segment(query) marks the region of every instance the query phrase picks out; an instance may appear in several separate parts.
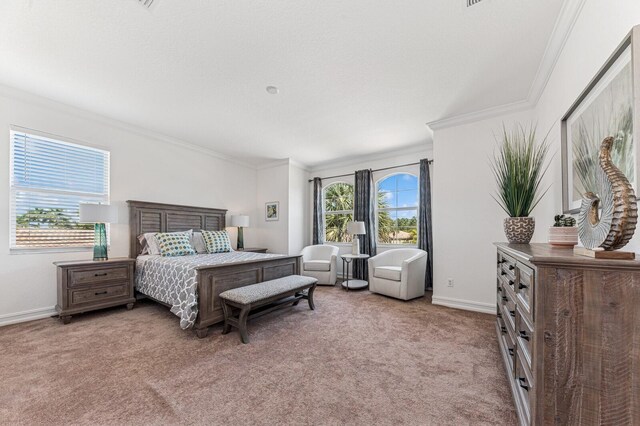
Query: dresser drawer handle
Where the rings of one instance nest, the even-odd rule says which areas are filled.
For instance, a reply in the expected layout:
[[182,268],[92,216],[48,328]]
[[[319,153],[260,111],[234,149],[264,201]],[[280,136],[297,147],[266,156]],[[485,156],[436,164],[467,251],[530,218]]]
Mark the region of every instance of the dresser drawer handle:
[[106,276],[109,274],[105,272],[106,273],[95,273],[94,275],[95,277]]
[[497,316],[498,318],[502,318],[502,314],[499,312],[498,311]]
[[505,296],[503,296],[502,299],[502,301],[507,302],[508,300],[509,299]]
[[507,332],[507,330],[505,326],[502,326],[501,328],[501,332],[504,334],[508,333]]
[[101,292],[95,292],[95,294],[96,296],[101,295],[108,294],[108,291],[103,291]]
[[505,276],[506,274],[506,272],[502,270],[501,272],[501,276]]
[[521,387],[527,391],[529,390],[529,386],[526,383],[526,378],[524,377],[520,377],[518,378],[520,387]]
[[515,266],[513,265],[509,265],[508,268],[510,271],[515,269]]
[[524,284],[520,283],[519,284],[519,289],[529,288],[528,287],[528,286]]
[[513,286],[514,285],[514,281],[513,280],[509,280],[509,282],[508,282],[510,286]]
[[525,340],[529,341],[530,339],[529,335],[524,331],[520,331],[519,333],[519,337]]
[[509,312],[510,316],[515,317],[516,313],[516,311],[514,310],[510,310]]
[[508,348],[508,352],[510,356],[514,356],[514,349],[512,348]]

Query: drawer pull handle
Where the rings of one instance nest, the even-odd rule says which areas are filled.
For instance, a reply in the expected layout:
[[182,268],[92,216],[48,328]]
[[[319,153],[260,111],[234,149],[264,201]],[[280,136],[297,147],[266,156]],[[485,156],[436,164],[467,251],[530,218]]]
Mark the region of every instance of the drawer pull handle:
[[505,271],[501,271],[501,276],[505,276],[506,274],[506,272]]
[[530,339],[529,335],[524,331],[520,331],[519,333],[519,337],[525,340],[529,341]]
[[515,266],[513,265],[509,265],[508,268],[510,271],[515,269]]
[[519,284],[519,289],[529,288],[528,287],[528,286],[524,284],[520,283]]
[[509,299],[505,296],[503,296],[502,299],[502,301],[507,302],[508,300]]
[[505,326],[502,326],[501,328],[501,332],[504,334],[508,333],[507,332],[507,330]]
[[529,386],[526,383],[526,378],[524,377],[520,377],[518,378],[520,387],[521,387],[527,391],[529,390]]
[[103,292],[96,292],[95,294],[96,296],[101,295],[107,294],[109,292],[105,291],[101,291]]
[[515,317],[516,313],[515,310],[510,310],[509,312],[510,316]]
[[514,349],[512,348],[508,348],[508,352],[510,356],[514,356]]
[[502,318],[502,314],[499,312],[498,311],[497,316],[498,318]]
[[509,280],[509,285],[512,286],[514,285],[514,281],[513,280]]
[[95,273],[94,275],[95,277],[106,276],[109,274],[107,273]]

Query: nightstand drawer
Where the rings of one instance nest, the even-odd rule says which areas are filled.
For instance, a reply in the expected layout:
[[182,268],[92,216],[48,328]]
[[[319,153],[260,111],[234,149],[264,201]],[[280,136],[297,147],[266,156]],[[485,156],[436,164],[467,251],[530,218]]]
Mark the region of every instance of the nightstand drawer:
[[129,267],[125,265],[121,266],[106,266],[103,268],[94,268],[86,270],[69,270],[69,277],[68,281],[70,287],[82,286],[107,282],[110,281],[124,281],[129,280]]
[[70,306],[88,303],[93,303],[116,298],[125,298],[130,297],[130,286],[128,282],[124,282],[122,283],[114,284],[109,286],[99,287],[94,287],[89,289],[77,290],[70,290]]

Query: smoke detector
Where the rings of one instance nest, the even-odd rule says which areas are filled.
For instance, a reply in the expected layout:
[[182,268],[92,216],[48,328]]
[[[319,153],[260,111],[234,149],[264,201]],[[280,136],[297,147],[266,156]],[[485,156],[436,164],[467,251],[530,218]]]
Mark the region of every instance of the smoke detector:
[[467,0],[467,7],[470,7],[477,4],[481,2],[483,0]]

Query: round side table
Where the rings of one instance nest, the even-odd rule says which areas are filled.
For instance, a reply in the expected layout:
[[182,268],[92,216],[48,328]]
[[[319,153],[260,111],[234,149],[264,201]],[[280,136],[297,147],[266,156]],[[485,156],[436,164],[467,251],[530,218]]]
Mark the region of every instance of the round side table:
[[349,273],[349,267],[353,260],[360,259],[366,259],[370,257],[368,254],[361,254],[357,255],[349,254],[342,254],[341,257],[343,262],[342,283],[342,287],[347,290],[359,290],[368,287],[368,282],[364,280],[348,279]]

